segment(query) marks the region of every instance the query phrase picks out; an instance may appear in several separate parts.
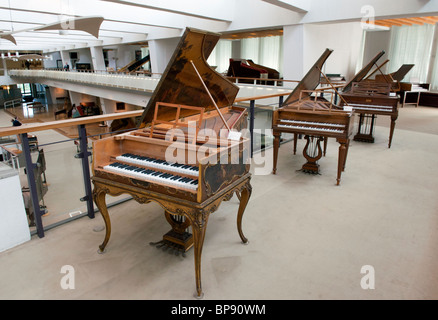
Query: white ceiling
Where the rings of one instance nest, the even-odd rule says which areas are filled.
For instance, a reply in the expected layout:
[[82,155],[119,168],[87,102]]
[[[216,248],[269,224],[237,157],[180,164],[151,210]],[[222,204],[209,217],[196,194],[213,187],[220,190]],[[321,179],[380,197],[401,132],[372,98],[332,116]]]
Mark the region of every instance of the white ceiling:
[[[6,39],[0,39],[0,50],[33,50],[50,51],[95,46],[108,46],[117,44],[139,42],[180,36],[186,27],[190,27],[217,32],[226,32],[276,28],[286,25],[302,23],[312,23],[324,21],[361,20],[361,6],[370,4],[375,6],[378,15],[390,16],[389,3],[398,8],[396,14],[401,15],[400,7],[405,6],[408,13],[421,15],[422,11],[438,13],[438,0],[426,0],[416,1],[419,5],[413,6],[411,0],[357,0],[353,1],[339,0],[174,0],[40,0],[0,0],[0,31],[5,33],[12,32],[17,45]],[[58,23],[67,19],[91,16],[99,16],[104,18],[97,38],[83,31],[69,30],[50,30],[44,31],[32,29],[48,24]]]

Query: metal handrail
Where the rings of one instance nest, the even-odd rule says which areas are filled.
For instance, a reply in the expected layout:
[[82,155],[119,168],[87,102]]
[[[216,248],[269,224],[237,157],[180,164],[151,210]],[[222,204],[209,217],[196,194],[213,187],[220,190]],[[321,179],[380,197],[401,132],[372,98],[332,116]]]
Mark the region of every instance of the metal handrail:
[[4,102],[4,107],[5,109],[9,106],[15,107],[15,104],[21,104],[22,101],[21,98],[16,99],[7,101]]

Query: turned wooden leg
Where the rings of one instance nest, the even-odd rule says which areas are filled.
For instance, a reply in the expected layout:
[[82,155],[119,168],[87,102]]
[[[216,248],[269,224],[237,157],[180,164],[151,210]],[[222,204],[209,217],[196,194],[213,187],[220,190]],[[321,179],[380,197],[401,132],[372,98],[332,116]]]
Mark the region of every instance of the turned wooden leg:
[[293,154],[296,155],[297,146],[298,134],[296,133],[294,133],[294,137],[293,150]]
[[237,227],[239,235],[243,243],[248,243],[248,240],[244,235],[242,231],[242,218],[248,202],[252,192],[252,188],[248,181],[248,183],[245,188],[241,193],[240,203],[238,211],[237,220]]
[[276,174],[277,166],[278,155],[278,151],[280,144],[280,139],[281,133],[274,132],[273,134],[274,136],[274,142],[273,159],[273,174]]
[[344,163],[346,159],[346,149],[347,151],[346,142],[344,141],[339,141],[340,144],[339,149],[338,162],[337,181],[337,185],[341,184],[340,183],[341,178],[341,174],[343,170],[344,166]]
[[105,199],[106,195],[106,191],[105,190],[98,187],[96,187],[93,191],[93,199],[101,214],[105,223],[106,231],[105,237],[103,242],[99,247],[99,253],[104,253],[105,248],[109,240],[111,232],[111,224],[110,220]]
[[390,148],[391,147],[393,135],[395,127],[395,121],[396,123],[397,116],[395,117],[391,117],[390,133],[389,138],[388,148]]
[[345,171],[345,169],[348,153],[350,143],[350,139],[348,139],[346,143],[346,148],[345,157],[343,161],[343,171]]

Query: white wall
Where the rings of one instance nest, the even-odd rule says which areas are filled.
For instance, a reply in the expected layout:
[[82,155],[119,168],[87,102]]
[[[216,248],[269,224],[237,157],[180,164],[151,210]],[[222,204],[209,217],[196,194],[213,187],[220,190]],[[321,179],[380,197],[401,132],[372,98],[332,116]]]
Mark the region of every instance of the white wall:
[[283,54],[284,59],[283,68],[284,79],[291,80],[301,80],[302,78],[327,48],[333,49],[333,52],[327,60],[323,71],[326,73],[335,73],[344,75],[347,79],[351,77],[355,74],[356,64],[359,57],[363,31],[359,22],[350,22],[348,23],[324,24],[310,24],[290,26],[284,27],[283,40],[284,53]]
[[[0,252],[7,250],[31,239],[23,199],[18,173],[0,178],[0,190],[3,190],[0,194],[0,201],[1,205],[0,212],[0,218],[1,222],[0,227]],[[13,170],[2,163],[0,168],[2,172],[9,172]]]
[[48,54],[49,58],[51,55],[52,59],[47,59],[43,60],[44,69],[45,68],[57,68],[57,60],[62,60],[59,51],[57,51]]
[[[388,58],[388,54],[390,38],[390,30],[386,31],[367,31],[365,34],[365,43],[362,67],[374,58],[377,54],[383,50],[385,51],[385,54],[378,60],[377,64],[380,65],[385,62]],[[387,64],[382,67],[382,72],[386,73],[388,64]],[[380,72],[375,73],[380,75]],[[371,69],[374,70],[374,68]]]
[[151,69],[152,73],[163,73],[179,42],[181,38],[170,38],[172,39],[153,40],[149,42],[149,46],[151,62]]
[[304,25],[295,25],[293,26],[285,26],[283,29],[283,78],[287,80],[301,80],[304,75],[307,71],[305,71],[304,60]]
[[428,15],[430,16],[438,14],[438,1],[434,0],[353,0],[310,0],[311,4],[309,12],[302,18],[301,23],[325,22],[334,21],[359,21],[368,14],[374,13],[376,19],[386,18],[393,16],[393,18],[399,17]]
[[304,67],[306,71],[312,66],[324,51],[327,48],[333,49],[333,52],[327,60],[324,66],[324,73],[338,73],[343,75],[348,79],[355,75],[356,64],[359,57],[363,31],[359,22],[352,22],[350,23],[324,24],[314,24],[304,25]]
[[135,51],[137,50],[141,50],[141,46],[127,45],[119,45],[116,52],[117,56],[116,57],[117,61],[116,63],[117,69],[119,69],[125,66],[129,63],[133,61],[135,58]]

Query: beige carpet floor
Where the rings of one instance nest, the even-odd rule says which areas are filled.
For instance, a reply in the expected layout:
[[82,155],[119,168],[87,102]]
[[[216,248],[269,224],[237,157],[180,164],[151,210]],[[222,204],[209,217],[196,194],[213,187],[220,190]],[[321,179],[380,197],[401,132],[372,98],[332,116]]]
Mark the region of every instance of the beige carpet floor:
[[[277,176],[262,168],[272,166],[272,149],[254,157],[252,185],[253,192],[243,219],[243,231],[251,243],[242,245],[236,229],[237,198],[224,202],[209,220],[202,258],[202,283],[206,299],[438,299],[438,174],[438,108],[401,108],[391,149],[387,148],[388,131],[386,118],[378,118],[374,144],[352,142],[345,171],[340,186],[335,186],[338,143],[329,140],[328,154],[320,160],[321,175],[312,176],[298,171],[304,162],[302,154],[292,155],[292,142],[281,145]],[[47,231],[44,238],[32,237],[31,241],[0,253],[0,299],[193,299],[195,284],[193,250],[184,257],[172,255],[149,245],[150,241],[158,241],[169,229],[160,206],[154,203],[143,205],[129,201],[110,209],[112,224],[112,235],[105,254],[98,254],[97,250],[104,237],[103,231],[94,231],[104,223],[98,213],[95,219],[82,218]],[[366,290],[361,287],[361,268],[368,265],[374,268],[375,288]],[[61,286],[63,275],[60,270],[66,265],[74,267],[75,289],[64,290]],[[301,151],[305,143],[299,140],[298,146]]]

